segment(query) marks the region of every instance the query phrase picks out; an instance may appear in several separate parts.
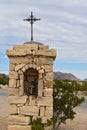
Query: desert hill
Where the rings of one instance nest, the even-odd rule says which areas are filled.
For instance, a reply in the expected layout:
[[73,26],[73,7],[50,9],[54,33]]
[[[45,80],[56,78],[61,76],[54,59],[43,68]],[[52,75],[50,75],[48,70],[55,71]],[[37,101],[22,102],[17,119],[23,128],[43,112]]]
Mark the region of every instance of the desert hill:
[[54,79],[63,80],[78,81],[81,80],[77,78],[77,77],[70,73],[66,73],[58,72],[54,72]]

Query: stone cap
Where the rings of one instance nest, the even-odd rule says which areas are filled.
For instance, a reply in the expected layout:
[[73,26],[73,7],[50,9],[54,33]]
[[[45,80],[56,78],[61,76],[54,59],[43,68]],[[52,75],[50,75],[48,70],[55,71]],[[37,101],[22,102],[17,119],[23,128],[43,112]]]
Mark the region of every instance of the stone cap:
[[44,45],[44,44],[39,42],[33,41],[29,41],[31,42],[27,42],[23,44],[33,44]]
[[49,46],[47,45],[41,44],[43,43],[33,42],[26,42],[26,43],[19,45],[14,45],[12,50],[7,50],[6,53],[8,57],[10,57],[21,56],[19,57],[29,55],[40,56],[51,57],[55,59],[56,55],[56,50],[54,49],[49,49]]

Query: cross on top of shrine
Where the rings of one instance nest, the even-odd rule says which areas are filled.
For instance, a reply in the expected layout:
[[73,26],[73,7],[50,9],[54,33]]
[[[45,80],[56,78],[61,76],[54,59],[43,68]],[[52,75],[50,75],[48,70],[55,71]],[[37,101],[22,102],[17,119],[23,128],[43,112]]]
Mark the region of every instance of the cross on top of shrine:
[[38,21],[39,20],[41,19],[37,19],[37,18],[33,16],[33,12],[31,12],[31,14],[29,18],[25,19],[22,20],[30,22],[31,26],[31,41],[33,41],[33,26],[34,22]]

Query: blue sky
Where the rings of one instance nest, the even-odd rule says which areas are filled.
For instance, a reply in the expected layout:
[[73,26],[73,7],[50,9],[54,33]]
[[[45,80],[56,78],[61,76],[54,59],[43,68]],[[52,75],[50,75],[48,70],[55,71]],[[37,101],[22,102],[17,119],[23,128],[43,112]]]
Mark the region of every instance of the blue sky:
[[45,1],[37,0],[8,0],[0,0],[0,73],[9,73],[9,60],[7,56],[6,55],[6,49],[12,49],[13,44],[22,44],[25,42],[30,41],[30,27],[29,23],[23,21],[23,19],[28,17],[30,16],[30,12],[33,11],[35,16],[36,17],[41,19],[41,21],[36,22],[34,25],[34,40],[38,42],[41,42],[45,44],[48,44],[50,48],[53,48],[57,50],[57,55],[56,59],[54,63],[54,71],[58,71],[63,72],[72,73],[76,76],[81,79],[87,78],[87,1],[85,0],[43,0]]

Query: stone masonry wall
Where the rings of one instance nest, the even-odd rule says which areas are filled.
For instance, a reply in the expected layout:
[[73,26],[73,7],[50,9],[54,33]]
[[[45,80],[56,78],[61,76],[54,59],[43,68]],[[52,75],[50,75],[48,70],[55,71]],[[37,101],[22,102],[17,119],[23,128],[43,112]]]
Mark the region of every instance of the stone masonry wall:
[[[34,42],[32,43],[28,43],[21,45],[15,45],[13,48],[13,50],[7,50],[7,54],[10,59],[10,65],[9,84],[9,117],[8,122],[9,120],[8,130],[31,130],[31,122],[38,117],[42,118],[42,122],[45,124],[47,123],[47,119],[51,118],[53,115],[53,62],[56,56],[56,51],[53,49],[49,49],[47,45],[45,45],[38,43]],[[27,95],[24,90],[26,86],[25,81],[25,74],[29,73],[29,74],[28,78],[30,83],[31,83],[29,78],[30,74],[34,75],[34,78],[36,73],[34,73],[30,71],[32,69],[36,72],[37,72],[38,88],[38,94],[36,98],[35,95],[33,93],[29,95],[30,94]],[[35,86],[30,85],[29,88],[33,89]],[[34,80],[31,78],[30,76],[31,80]]]

